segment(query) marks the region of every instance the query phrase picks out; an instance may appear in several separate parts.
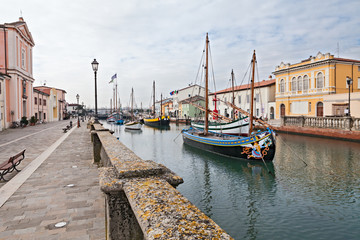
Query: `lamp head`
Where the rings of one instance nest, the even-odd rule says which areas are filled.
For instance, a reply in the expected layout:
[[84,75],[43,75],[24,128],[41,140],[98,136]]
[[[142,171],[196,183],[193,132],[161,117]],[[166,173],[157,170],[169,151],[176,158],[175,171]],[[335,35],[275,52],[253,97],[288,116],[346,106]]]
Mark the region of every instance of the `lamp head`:
[[76,96],[76,97],[78,101],[80,97],[78,93]]
[[99,64],[96,60],[95,58],[94,60],[91,64],[94,72],[96,72],[98,70],[98,66]]
[[349,77],[347,75],[346,80],[348,85],[351,85],[353,80]]

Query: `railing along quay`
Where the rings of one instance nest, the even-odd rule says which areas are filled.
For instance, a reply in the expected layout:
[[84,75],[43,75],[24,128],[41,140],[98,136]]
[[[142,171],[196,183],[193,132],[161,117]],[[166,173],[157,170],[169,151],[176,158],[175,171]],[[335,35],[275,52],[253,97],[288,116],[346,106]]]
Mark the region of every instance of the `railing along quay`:
[[101,124],[90,124],[92,141],[94,146],[94,160],[100,167],[100,186],[105,195],[106,209],[107,235],[107,239],[233,239],[211,219],[202,212],[180,193],[174,188],[183,182],[183,179],[163,165],[149,160],[143,160],[114,137],[109,130],[102,127]]
[[346,117],[317,117],[297,116],[285,116],[281,118],[282,123],[280,124],[283,126],[297,126],[301,127],[320,128],[324,128],[344,130],[355,130],[360,131],[360,118]]

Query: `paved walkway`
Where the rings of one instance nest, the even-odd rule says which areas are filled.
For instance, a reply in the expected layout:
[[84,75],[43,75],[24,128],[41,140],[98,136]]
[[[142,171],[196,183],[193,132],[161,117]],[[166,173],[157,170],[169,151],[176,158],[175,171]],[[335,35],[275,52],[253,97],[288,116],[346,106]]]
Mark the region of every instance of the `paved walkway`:
[[[63,133],[62,128],[69,124],[69,120],[18,129],[11,129],[0,133],[0,162],[14,154],[26,148],[26,160],[18,167],[23,171],[4,177],[11,180],[6,183],[0,180],[0,239],[105,239],[105,216],[104,199],[99,187],[97,166],[92,164],[93,158],[89,131],[83,122],[81,128],[74,128],[67,133]],[[20,187],[1,205],[1,197],[8,194],[16,184]],[[60,228],[55,228],[55,224],[59,222],[66,222],[67,226]]]

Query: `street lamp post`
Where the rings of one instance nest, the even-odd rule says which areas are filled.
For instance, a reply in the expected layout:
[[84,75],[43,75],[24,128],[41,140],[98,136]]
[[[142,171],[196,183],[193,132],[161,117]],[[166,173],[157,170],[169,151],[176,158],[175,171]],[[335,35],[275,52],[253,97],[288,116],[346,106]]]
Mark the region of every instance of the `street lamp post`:
[[350,108],[350,86],[352,85],[352,81],[354,81],[349,77],[347,75],[346,79],[349,90],[348,101],[348,116],[351,117]]
[[98,119],[97,104],[97,72],[99,63],[98,63],[95,58],[94,60],[91,64],[94,72],[95,84],[95,121],[93,122],[98,123]]
[[77,109],[78,121],[78,125],[77,123],[78,129],[80,127],[79,112],[79,98],[80,98],[79,94],[76,95],[77,101]]

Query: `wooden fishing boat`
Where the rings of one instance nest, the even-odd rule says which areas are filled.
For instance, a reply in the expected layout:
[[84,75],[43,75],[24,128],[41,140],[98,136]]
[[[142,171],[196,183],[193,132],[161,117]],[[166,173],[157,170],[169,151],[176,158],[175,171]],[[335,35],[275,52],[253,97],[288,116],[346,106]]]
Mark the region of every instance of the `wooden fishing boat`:
[[133,120],[129,122],[124,124],[125,129],[132,130],[141,130],[142,126],[142,125],[139,121],[135,121],[135,118],[133,112],[134,93],[134,91],[132,87],[131,100],[131,120]]
[[[191,128],[182,130],[182,135],[184,143],[203,150],[232,157],[253,160],[272,161],[275,154],[275,134],[270,127],[263,131],[253,132],[253,100],[251,103],[251,112],[249,115],[250,120],[249,131],[249,137],[233,136],[209,131],[209,123],[208,118],[209,114],[208,103],[208,58],[209,44],[208,33],[206,36],[206,53],[205,76],[205,115],[204,128],[202,131],[198,129],[190,127]],[[251,96],[251,99],[254,99],[254,80],[256,56],[254,51],[252,62]]]
[[155,81],[153,81],[153,117],[144,118],[143,121],[145,125],[153,127],[167,127],[168,129],[170,122],[170,117],[162,114],[162,96],[161,94],[160,109],[160,115],[159,117],[155,117]]

